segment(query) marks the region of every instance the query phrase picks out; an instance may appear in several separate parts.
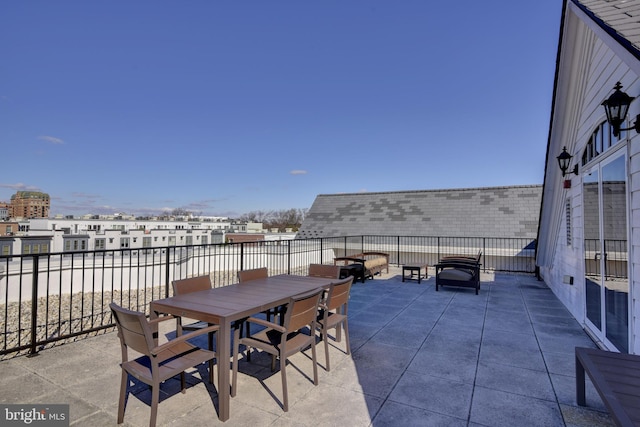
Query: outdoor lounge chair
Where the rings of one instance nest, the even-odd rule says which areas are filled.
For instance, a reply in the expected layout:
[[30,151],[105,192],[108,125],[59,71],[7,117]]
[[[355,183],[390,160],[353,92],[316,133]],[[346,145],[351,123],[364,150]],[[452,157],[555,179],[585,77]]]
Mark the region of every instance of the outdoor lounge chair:
[[459,261],[468,262],[479,263],[481,259],[482,255],[482,251],[479,251],[476,256],[459,255],[445,256],[440,259],[441,263],[443,261]]
[[[121,344],[122,358],[121,368],[122,372],[118,411],[117,424],[123,423],[127,391],[130,375],[147,384],[151,387],[151,412],[149,426],[156,426],[157,409],[159,401],[160,384],[166,380],[182,373],[187,369],[208,361],[216,357],[215,352],[200,349],[186,341],[196,335],[217,331],[218,326],[211,326],[194,333],[180,336],[161,345],[156,345],[154,341],[154,330],[161,321],[173,319],[173,316],[166,316],[148,321],[144,313],[128,310],[112,302],[110,306],[117,328]],[[129,360],[128,348],[143,355],[133,360]],[[209,371],[209,381],[213,383],[213,372]],[[181,390],[185,392],[184,383]]]
[[454,286],[474,288],[477,296],[480,288],[480,263],[471,261],[467,261],[460,259],[450,259],[441,261],[435,265],[436,275],[436,291],[438,291],[440,286]]
[[340,335],[339,330],[343,327],[345,336],[346,346],[345,354],[350,354],[350,344],[348,328],[348,306],[350,291],[354,279],[353,275],[340,281],[331,284],[327,296],[326,301],[320,305],[320,310],[317,322],[318,329],[320,330],[321,338],[324,342],[326,365],[326,370],[330,371],[329,347],[328,330],[332,329],[336,329],[336,341],[339,341]]
[[[251,317],[246,321],[267,327],[261,331],[248,337],[239,338],[239,329],[234,330],[233,364],[233,371],[231,396],[235,396],[237,389],[237,378],[239,346],[244,344],[248,355],[253,347],[266,352],[272,355],[271,370],[275,370],[276,357],[280,358],[280,367],[282,382],[283,398],[282,402],[284,411],[288,412],[288,397],[286,373],[286,361],[289,356],[302,351],[310,346],[312,351],[312,359],[314,379],[314,385],[318,384],[316,349],[316,321],[322,290],[319,289],[290,298],[287,305],[282,325]],[[305,333],[304,328],[308,328],[309,334]]]

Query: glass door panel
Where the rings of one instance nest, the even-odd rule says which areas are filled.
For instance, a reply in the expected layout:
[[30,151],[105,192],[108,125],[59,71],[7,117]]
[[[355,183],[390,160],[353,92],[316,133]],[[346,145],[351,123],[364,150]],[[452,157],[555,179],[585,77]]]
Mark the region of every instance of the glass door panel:
[[601,297],[602,291],[600,260],[601,254],[600,232],[599,187],[599,173],[597,169],[588,174],[583,177],[584,234],[585,284],[586,313],[587,319],[600,331],[602,331]]
[[602,167],[602,228],[604,247],[604,268],[606,337],[622,352],[628,352],[628,316],[629,292],[627,234],[627,198],[625,156],[621,156]]

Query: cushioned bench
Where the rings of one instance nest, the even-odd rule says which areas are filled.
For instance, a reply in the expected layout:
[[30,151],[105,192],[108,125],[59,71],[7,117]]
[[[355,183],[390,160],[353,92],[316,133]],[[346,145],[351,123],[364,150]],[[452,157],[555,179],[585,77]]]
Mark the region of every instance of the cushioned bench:
[[376,274],[380,274],[384,269],[388,274],[389,270],[389,254],[381,252],[362,252],[364,253],[353,254],[347,257],[340,257],[334,258],[334,265],[340,265],[359,264],[363,266],[360,277],[356,277],[356,281],[359,278],[364,283],[366,277],[372,278]]

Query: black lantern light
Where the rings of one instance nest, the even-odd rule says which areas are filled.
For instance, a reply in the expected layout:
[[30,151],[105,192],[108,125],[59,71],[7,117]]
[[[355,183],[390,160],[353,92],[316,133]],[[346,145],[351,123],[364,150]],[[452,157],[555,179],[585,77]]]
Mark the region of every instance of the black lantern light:
[[602,102],[606,112],[607,119],[612,129],[614,137],[618,137],[621,131],[634,129],[640,134],[640,115],[636,116],[636,121],[632,127],[626,128],[620,128],[626,117],[631,103],[635,98],[621,91],[622,85],[618,81],[614,87],[615,91],[609,98]]
[[[569,169],[570,162],[573,156],[568,153],[565,145],[561,154],[557,158],[559,166],[562,172],[563,178],[567,174],[567,170]],[[578,165],[576,164],[571,172],[578,176]]]

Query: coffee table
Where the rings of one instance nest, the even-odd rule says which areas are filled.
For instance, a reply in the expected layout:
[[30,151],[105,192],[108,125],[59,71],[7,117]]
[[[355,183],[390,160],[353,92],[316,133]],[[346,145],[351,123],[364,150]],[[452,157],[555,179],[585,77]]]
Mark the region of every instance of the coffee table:
[[[405,280],[417,280],[418,283],[421,283],[421,278],[427,278],[427,271],[428,265],[424,264],[420,265],[402,265],[402,282],[405,282]],[[424,268],[424,275],[421,273]]]

